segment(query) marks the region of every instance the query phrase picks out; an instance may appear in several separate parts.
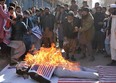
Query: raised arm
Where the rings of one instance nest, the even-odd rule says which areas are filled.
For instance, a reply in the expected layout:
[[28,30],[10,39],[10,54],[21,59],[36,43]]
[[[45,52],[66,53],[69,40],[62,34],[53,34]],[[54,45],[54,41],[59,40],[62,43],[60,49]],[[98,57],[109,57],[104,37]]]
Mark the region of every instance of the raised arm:
[[3,7],[2,9],[2,5],[0,5],[0,14],[3,18],[7,20],[7,19],[11,19],[9,17],[9,14],[4,12]]

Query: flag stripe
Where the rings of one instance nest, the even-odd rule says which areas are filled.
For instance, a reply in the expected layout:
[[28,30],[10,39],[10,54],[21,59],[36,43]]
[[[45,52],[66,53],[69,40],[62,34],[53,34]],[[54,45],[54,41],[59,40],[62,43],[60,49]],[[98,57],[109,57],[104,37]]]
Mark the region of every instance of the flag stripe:
[[100,79],[99,79],[101,83],[116,83],[116,67],[110,66],[101,66],[103,67],[99,67],[98,69],[100,77]]
[[99,76],[99,80],[97,81],[93,81],[90,79],[85,79],[71,78],[59,78],[59,79],[58,83],[116,83],[116,67],[110,66],[102,66],[95,68],[98,70]]
[[[68,82],[72,83],[73,82],[79,82],[84,83],[82,82],[94,83],[95,81],[58,81],[58,83],[60,82],[64,82],[64,83]],[[97,82],[98,81],[96,81],[96,82]]]
[[49,65],[48,68],[47,66],[48,72],[47,71],[46,75],[48,78],[51,72],[50,68],[51,70],[52,68],[51,69]]
[[95,83],[97,82],[91,79],[85,79],[73,78],[59,78],[59,79],[58,83]]
[[38,74],[45,78],[46,79],[50,80],[53,73],[56,67],[49,65],[38,65],[38,69],[36,71],[35,67],[37,68],[37,66],[34,66],[30,69],[30,72],[33,72],[31,70],[33,70]]

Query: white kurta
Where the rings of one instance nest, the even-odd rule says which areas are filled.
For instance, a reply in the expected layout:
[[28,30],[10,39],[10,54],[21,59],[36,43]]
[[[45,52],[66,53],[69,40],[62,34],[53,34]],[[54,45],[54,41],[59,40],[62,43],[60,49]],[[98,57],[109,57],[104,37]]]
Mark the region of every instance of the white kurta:
[[112,18],[112,22],[111,26],[112,24],[111,29],[111,39],[110,43],[111,47],[111,56],[112,60],[116,60],[116,15],[113,15]]
[[116,49],[116,15],[114,16],[113,14],[112,18],[112,22],[111,31],[111,48],[112,48]]

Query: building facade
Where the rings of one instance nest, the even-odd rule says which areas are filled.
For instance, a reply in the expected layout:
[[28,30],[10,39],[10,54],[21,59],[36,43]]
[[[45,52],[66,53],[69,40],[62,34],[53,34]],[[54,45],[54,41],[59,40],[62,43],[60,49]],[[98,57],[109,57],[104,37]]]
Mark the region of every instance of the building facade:
[[25,10],[34,6],[40,8],[41,7],[42,8],[47,7],[51,7],[51,4],[48,3],[44,0],[12,0],[12,2],[17,1],[20,6],[21,6],[23,10]]
[[[30,8],[34,6],[39,7],[53,7],[53,8],[58,4],[60,4],[60,2],[67,4],[71,5],[70,4],[71,0],[6,0],[7,2],[8,3],[12,1],[17,1],[19,5],[21,5],[24,10]],[[95,3],[96,2],[100,2],[101,6],[107,7],[111,4],[116,2],[116,0],[76,0],[76,1],[78,4],[80,8],[82,6],[82,2],[85,1],[87,1],[90,8],[93,8]],[[51,4],[47,2],[53,2]]]

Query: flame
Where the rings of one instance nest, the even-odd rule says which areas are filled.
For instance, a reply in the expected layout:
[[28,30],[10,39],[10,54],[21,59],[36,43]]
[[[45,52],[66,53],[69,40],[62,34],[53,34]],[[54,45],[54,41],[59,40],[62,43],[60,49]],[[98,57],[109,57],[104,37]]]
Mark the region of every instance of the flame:
[[37,64],[41,65],[45,65],[48,64],[54,66],[60,66],[64,68],[64,69],[73,70],[78,70],[79,71],[80,70],[79,65],[80,64],[76,63],[70,62],[66,60],[62,57],[62,53],[61,53],[60,49],[56,49],[54,43],[53,45],[52,43],[51,48],[47,48],[41,47],[39,51],[37,51],[37,53],[33,55],[29,53],[28,52],[25,58],[25,61],[30,65],[36,64],[37,66]]

